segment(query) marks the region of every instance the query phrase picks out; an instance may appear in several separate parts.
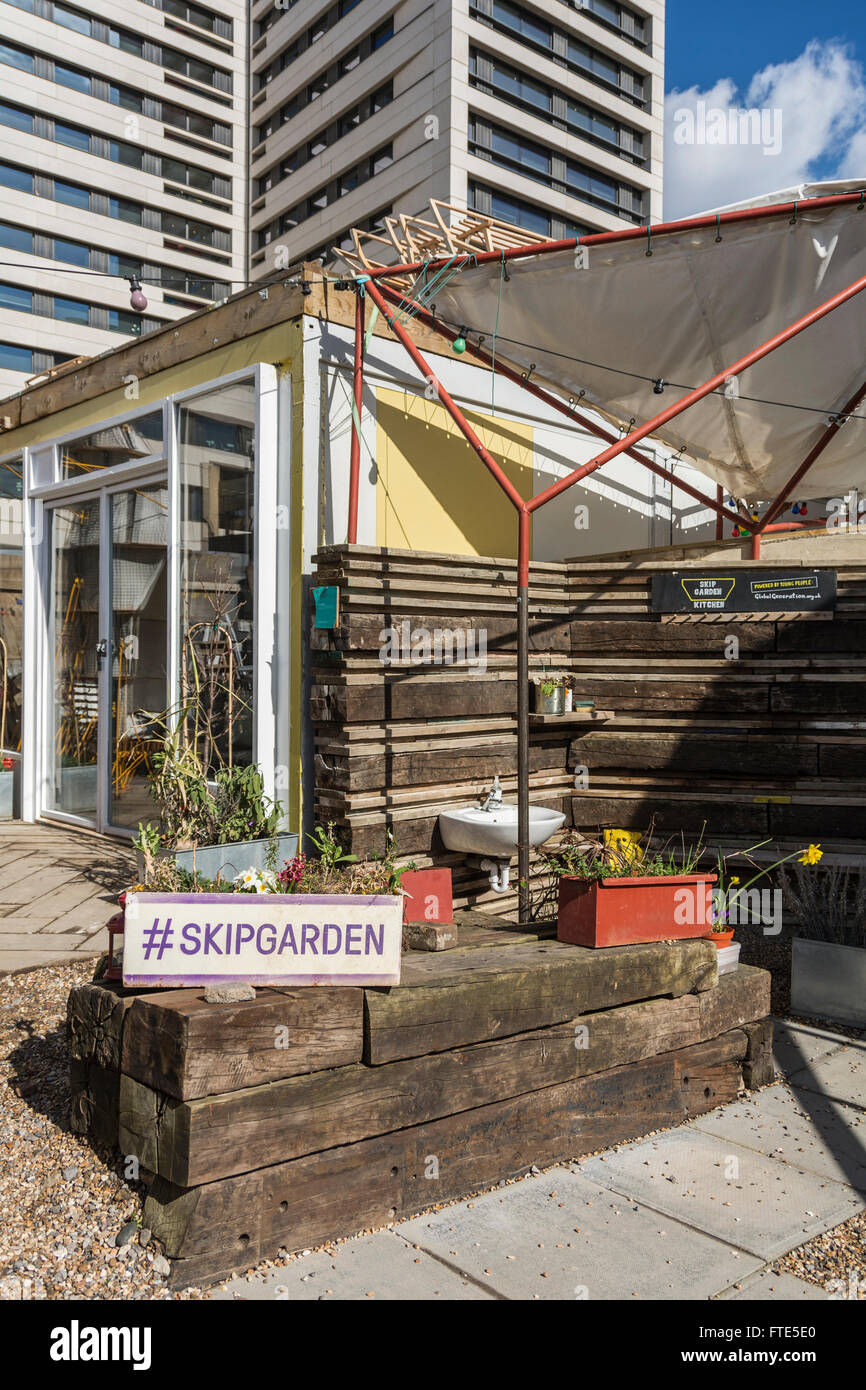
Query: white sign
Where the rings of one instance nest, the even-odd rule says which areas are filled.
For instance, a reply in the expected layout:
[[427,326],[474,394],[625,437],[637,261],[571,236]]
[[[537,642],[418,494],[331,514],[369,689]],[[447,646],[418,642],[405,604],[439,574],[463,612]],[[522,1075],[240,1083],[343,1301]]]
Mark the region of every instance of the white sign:
[[290,894],[167,894],[140,892],[126,895],[122,981],[133,987],[180,987],[242,981],[253,985],[393,985],[399,983],[402,939],[402,897],[386,895],[333,896]]

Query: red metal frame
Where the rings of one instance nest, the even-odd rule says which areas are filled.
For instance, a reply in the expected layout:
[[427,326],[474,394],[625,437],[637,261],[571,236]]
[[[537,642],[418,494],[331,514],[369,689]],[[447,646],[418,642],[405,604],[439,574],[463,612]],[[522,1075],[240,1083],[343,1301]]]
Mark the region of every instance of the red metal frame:
[[[865,275],[619,440],[503,363],[498,367],[501,373],[609,441],[609,448],[529,500],[522,497],[478,437],[461,410],[388,307],[388,303],[408,303],[429,322],[431,316],[386,286],[380,289],[375,280],[464,262],[467,266],[522,258],[587,245],[656,237],[678,232],[797,213],[797,202],[664,224],[654,228],[635,228],[472,255],[381,268],[359,278],[357,298],[361,306],[367,293],[426,381],[434,387],[437,397],[518,512],[518,842],[520,921],[529,920],[528,612],[531,521],[533,512],[620,454],[627,454],[711,508],[720,520],[727,515],[737,526],[752,533],[752,558],[760,557],[760,537],[764,531],[796,529],[796,524],[773,525],[773,520],[796,485],[827,446],[848,415],[866,395],[866,382],[833,421],[759,523],[726,510],[719,491],[714,502],[635,450],[634,446],[745,370],[866,289]],[[359,426],[362,361],[363,307],[356,307],[354,392],[358,418],[353,420],[349,540],[356,541],[360,442]],[[859,193],[807,200],[810,210],[864,202],[864,195]],[[492,357],[476,348],[472,355],[492,363]]]
[[[609,443],[616,442],[618,437],[603,428],[595,419],[529,379],[500,360],[496,362],[496,371],[574,422],[580,423],[590,432]],[[715,501],[631,446],[624,452],[649,471],[671,483],[675,487],[736,525],[752,530],[758,529],[756,523],[725,507],[720,500],[724,490],[718,489]],[[439,321],[421,306],[383,285],[380,292],[395,306],[409,305],[412,309],[412,316],[453,342],[461,334]],[[466,352],[489,367],[494,361],[492,354],[466,340]]]
[[372,280],[436,270],[447,266],[457,268],[518,259],[574,249],[578,246],[602,245],[633,240],[650,240],[684,231],[718,228],[734,223],[747,222],[846,205],[864,206],[864,193],[854,192],[719,213],[650,226],[637,226],[599,233],[496,250],[458,254],[427,261],[416,261],[393,266],[378,267],[365,272],[363,279]]

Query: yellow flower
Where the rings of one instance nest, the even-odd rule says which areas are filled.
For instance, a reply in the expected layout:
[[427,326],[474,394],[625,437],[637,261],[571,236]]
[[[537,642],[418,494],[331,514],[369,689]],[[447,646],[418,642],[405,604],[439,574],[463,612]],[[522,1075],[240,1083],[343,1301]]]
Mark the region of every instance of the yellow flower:
[[729,881],[731,885],[740,885],[740,877],[732,876]]
[[808,848],[799,858],[799,862],[804,865],[813,865],[819,862],[823,856],[823,852],[818,844],[810,844]]

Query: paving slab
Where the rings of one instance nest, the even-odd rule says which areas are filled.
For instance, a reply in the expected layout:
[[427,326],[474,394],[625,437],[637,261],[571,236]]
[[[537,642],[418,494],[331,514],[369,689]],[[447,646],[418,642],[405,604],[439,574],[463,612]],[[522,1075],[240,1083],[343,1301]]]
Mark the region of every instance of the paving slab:
[[336,1301],[374,1299],[389,1301],[441,1300],[446,1301],[493,1301],[496,1295],[438,1260],[411,1246],[393,1231],[376,1233],[336,1246],[332,1253],[319,1251],[300,1257],[290,1265],[268,1271],[263,1275],[234,1278],[210,1296],[215,1300]]
[[825,1178],[866,1191],[866,1113],[818,1094],[780,1083],[755,1093],[750,1100],[737,1101],[692,1121],[689,1127],[747,1147],[797,1168],[818,1174]]
[[779,1273],[765,1267],[716,1296],[720,1301],[827,1301],[830,1295],[824,1289],[784,1272]]
[[127,841],[42,824],[26,825],[21,822],[0,822],[0,974],[96,955],[107,946],[106,923],[117,910],[116,893],[134,877],[135,858]]
[[773,1051],[776,1068],[787,1079],[792,1072],[798,1071],[835,1052],[845,1045],[846,1037],[832,1030],[792,1022],[784,1019],[773,1018]]
[[395,1231],[424,1250],[456,1265],[509,1299],[578,1300],[648,1299],[671,1300],[707,1298],[760,1267],[763,1261],[628,1199],[567,1168],[557,1168],[466,1202],[396,1224]]
[[845,1045],[801,1068],[790,1072],[787,1079],[793,1085],[866,1109],[866,1039],[847,1039]]
[[798,1169],[739,1144],[686,1126],[582,1162],[578,1170],[590,1181],[605,1184],[639,1202],[644,1202],[681,1221],[761,1257],[766,1262],[853,1215],[866,1206],[861,1196],[840,1184]]

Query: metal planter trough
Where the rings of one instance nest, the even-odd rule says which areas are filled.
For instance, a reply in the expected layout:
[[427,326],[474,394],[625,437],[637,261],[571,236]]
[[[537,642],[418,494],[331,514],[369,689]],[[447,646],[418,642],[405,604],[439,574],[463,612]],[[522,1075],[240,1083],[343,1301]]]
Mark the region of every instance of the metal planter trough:
[[[274,864],[277,870],[281,869],[285,861],[294,858],[298,849],[298,835],[294,833],[281,833],[270,839],[263,839],[205,846],[188,849],[162,851],[160,858],[173,858],[177,866],[196,873],[207,879],[216,879],[218,873],[223,880],[227,880],[248,869],[267,870],[270,846],[276,842],[276,853]],[[144,880],[144,855],[137,850],[137,870],[139,879]]]
[[794,1014],[810,1017],[818,1017],[854,1025],[866,1026],[866,949],[794,937],[792,945],[791,989],[791,1009]]

